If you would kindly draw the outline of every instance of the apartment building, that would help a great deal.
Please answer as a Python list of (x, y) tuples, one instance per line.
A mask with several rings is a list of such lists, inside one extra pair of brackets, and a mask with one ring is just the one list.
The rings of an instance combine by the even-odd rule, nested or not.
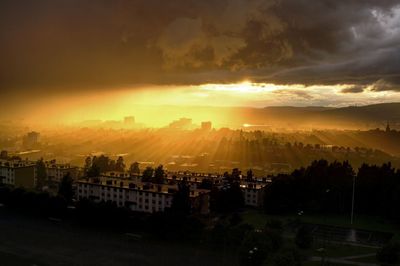
[(263, 205), (265, 189), (267, 185), (267, 183), (261, 183), (247, 182), (243, 181), (240, 185), (242, 192), (243, 190), (244, 201), (246, 206), (256, 207), (260, 207)]
[(19, 187), (30, 188), (34, 188), (36, 184), (36, 165), (32, 162), (28, 161), (16, 160), (0, 160), (0, 183), (14, 186)]
[[(131, 180), (103, 177), (96, 178), (88, 178), (79, 180), (76, 182), (77, 186), (77, 198), (82, 199), (86, 198), (95, 201), (95, 202), (108, 201), (114, 202), (117, 206), (122, 207), (124, 206), (129, 208), (133, 211), (145, 212), (149, 213), (158, 212), (162, 212), (171, 207), (174, 194), (177, 190), (177, 186), (173, 185), (157, 184), (137, 182)], [(204, 190), (196, 189), (190, 191), (190, 196), (192, 203), (192, 207), (203, 214), (209, 213), (209, 190)]]
[(51, 161), (49, 162), (45, 162), (46, 167), (46, 171), (47, 177), (49, 181), (59, 183), (65, 175), (69, 174), (74, 181), (75, 179), (79, 178), (79, 172), (80, 172), (78, 167), (72, 166), (69, 164), (59, 164), (54, 162), (56, 161)]
[[(240, 175), (240, 180), (238, 180), (240, 187), (243, 192), (244, 200), (246, 206), (257, 207), (261, 207), (263, 204), (263, 200), (265, 191), (265, 187), (271, 183), (271, 178), (255, 178), (251, 181), (245, 181)], [(178, 181), (176, 182), (184, 181), (191, 185), (194, 188), (198, 188), (204, 179), (210, 180), (214, 186), (221, 187), (228, 185), (227, 181), (224, 179), (223, 175), (215, 174), (210, 174), (187, 172), (169, 172), (167, 175), (167, 180), (170, 182)]]

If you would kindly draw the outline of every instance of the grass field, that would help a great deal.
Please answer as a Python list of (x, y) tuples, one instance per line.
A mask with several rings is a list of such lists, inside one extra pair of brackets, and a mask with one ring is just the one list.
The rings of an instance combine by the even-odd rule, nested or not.
[[(323, 215), (304, 214), (300, 216), (296, 214), (280, 215), (268, 215), (259, 210), (246, 210), (242, 215), (244, 222), (252, 225), (257, 228), (263, 228), (267, 221), (273, 219), (280, 220), (285, 223), (299, 219), (303, 222), (307, 223), (316, 224), (323, 224), (335, 226), (346, 227), (351, 228), (350, 220), (350, 216), (330, 215), (325, 216)], [(355, 216), (354, 221), (353, 227), (357, 229), (361, 229), (374, 231), (389, 232), (394, 233), (394, 240), (400, 240), (400, 226), (391, 221), (385, 220), (379, 217), (365, 216), (358, 215), (360, 216)]]
[(313, 244), (313, 247), (309, 255), (312, 256), (321, 256), (321, 252), (318, 251), (318, 248), (325, 246), (325, 252), (325, 256), (330, 257), (343, 257), (356, 255), (363, 254), (375, 253), (377, 252), (377, 248), (350, 245), (333, 243), (325, 243), (325, 245), (322, 241), (318, 241)]
[[(242, 213), (243, 223), (248, 223), (257, 228), (263, 228), (268, 220), (280, 220), (284, 225), (300, 219), (301, 222), (313, 224), (319, 224), (342, 227), (351, 228), (349, 217), (336, 215), (323, 216), (319, 215), (304, 214), (300, 216), (296, 214), (280, 215), (268, 215), (258, 210), (248, 210)], [(346, 260), (350, 262), (355, 262), (370, 263), (379, 265), (375, 255), (377, 248), (357, 245), (351, 245), (347, 243), (323, 242), (322, 240), (318, 240), (313, 243), (313, 247), (306, 252), (308, 257), (320, 257), (325, 256), (326, 258), (337, 259), (341, 259), (348, 256), (371, 255), (366, 257), (347, 259)], [(400, 226), (390, 221), (384, 220), (378, 217), (356, 216), (354, 221), (353, 228), (373, 231), (377, 231), (394, 233), (394, 237), (393, 240), (400, 240)], [(320, 261), (306, 261), (303, 265), (308, 266), (322, 265)], [(338, 265), (349, 265), (344, 263), (330, 262), (327, 265), (333, 266)], [(294, 237), (294, 232), (290, 233), (286, 233), (286, 237), (290, 238)], [(321, 252), (320, 248), (324, 247), (324, 251)]]

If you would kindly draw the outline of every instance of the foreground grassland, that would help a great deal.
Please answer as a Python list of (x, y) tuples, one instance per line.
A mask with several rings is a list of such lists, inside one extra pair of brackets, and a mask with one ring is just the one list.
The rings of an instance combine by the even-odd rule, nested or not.
[[(292, 221), (299, 220), (302, 222), (316, 224), (321, 224), (351, 228), (350, 219), (350, 215), (346, 216), (332, 215), (316, 215), (303, 213), (301, 216), (297, 214), (277, 215), (268, 215), (259, 210), (247, 210), (242, 214), (243, 222), (248, 223), (257, 228), (262, 228), (268, 220), (279, 220), (284, 223), (288, 223)], [(385, 220), (379, 217), (356, 215), (354, 220), (353, 228), (360, 229), (394, 233), (394, 240), (400, 240), (400, 226), (392, 221)]]

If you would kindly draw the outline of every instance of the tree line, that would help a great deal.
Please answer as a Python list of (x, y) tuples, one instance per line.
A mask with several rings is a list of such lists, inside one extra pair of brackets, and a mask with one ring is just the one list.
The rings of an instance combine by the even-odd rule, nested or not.
[(380, 216), (392, 219), (400, 220), (400, 214), (398, 211), (400, 207), (400, 170), (392, 167), (391, 163), (385, 163), (381, 165), (373, 165), (363, 164), (356, 173), (353, 168), (347, 161), (341, 162), (335, 161), (331, 163), (325, 160), (318, 160), (311, 163), (308, 167), (296, 169), (292, 173), (287, 175), (283, 174), (272, 177), (272, 183), (266, 188), (264, 202), (264, 208), (267, 213), (282, 213), (304, 211), (315, 213), (328, 213), (339, 214), (350, 213), (352, 205), (353, 185), (354, 183), (354, 209), (357, 214), (362, 214)]

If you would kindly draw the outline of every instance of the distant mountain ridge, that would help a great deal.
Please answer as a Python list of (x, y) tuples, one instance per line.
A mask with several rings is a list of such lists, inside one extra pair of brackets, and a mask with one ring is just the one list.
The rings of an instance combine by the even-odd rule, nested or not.
[(400, 103), (383, 103), (363, 106), (334, 107), (312, 106), (303, 107), (285, 106), (270, 106), (248, 112), (243, 115), (243, 119), (251, 122), (245, 122), (248, 123), (279, 125), (283, 127), (286, 125), (292, 126), (321, 127), (336, 128), (334, 127), (353, 128), (370, 128), (385, 125), (389, 123), (393, 125), (400, 125)]

